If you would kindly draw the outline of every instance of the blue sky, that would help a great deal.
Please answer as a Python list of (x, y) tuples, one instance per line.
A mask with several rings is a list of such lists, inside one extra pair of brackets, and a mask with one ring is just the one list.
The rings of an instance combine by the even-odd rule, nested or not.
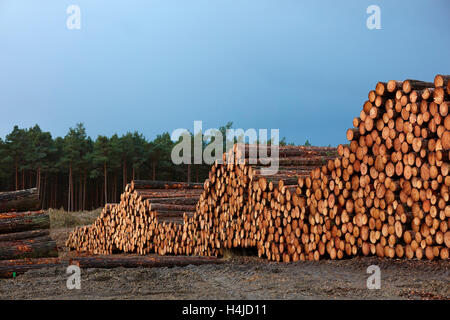
[[(55, 136), (62, 136), (79, 121), (84, 123), (90, 136), (118, 134), (138, 130), (151, 140), (164, 131), (171, 132), (177, 128), (193, 129), (193, 120), (203, 120), (203, 129), (217, 127), (233, 120), (235, 128), (278, 128), (288, 141), (303, 143), (307, 138), (314, 145), (335, 145), (346, 142), (345, 133), (359, 113), (368, 93), (378, 81), (413, 78), (432, 81), (436, 73), (450, 74), (449, 0), (413, 1), (370, 1), (208, 0), (114, 1), (92, 0), (0, 0), (0, 137), (4, 138), (14, 125), (29, 127), (36, 123)], [(381, 30), (369, 30), (366, 26), (366, 8), (373, 3), (381, 7)], [(73, 3), (81, 8), (81, 30), (68, 30), (66, 9)]]

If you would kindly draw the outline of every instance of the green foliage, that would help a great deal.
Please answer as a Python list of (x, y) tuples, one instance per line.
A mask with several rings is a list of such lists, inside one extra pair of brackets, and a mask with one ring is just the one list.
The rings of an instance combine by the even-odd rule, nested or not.
[[(119, 137), (116, 133), (110, 137), (100, 135), (94, 140), (87, 136), (86, 129), (82, 123), (78, 123), (74, 127), (69, 129), (65, 136), (52, 138), (51, 134), (42, 130), (38, 125), (26, 129), (16, 126), (4, 139), (0, 139), (0, 191), (34, 187), (40, 184), (44, 207), (61, 207), (72, 210), (79, 210), (98, 207), (103, 205), (102, 201), (117, 201), (120, 194), (123, 190), (122, 186), (134, 179), (145, 179), (186, 181), (189, 171), (192, 181), (202, 181), (208, 176), (209, 166), (204, 164), (192, 165), (174, 165), (171, 160), (171, 151), (175, 143), (167, 132), (158, 135), (153, 141), (149, 141), (139, 132), (129, 132)], [(230, 122), (219, 129), (224, 132), (232, 126)], [(203, 141), (202, 145), (204, 149), (211, 141), (207, 142)], [(107, 189), (103, 187), (107, 180)], [(70, 180), (69, 172), (73, 172)]]
[(304, 146), (311, 146), (311, 145), (309, 141), (310, 140), (306, 140), (304, 144)]

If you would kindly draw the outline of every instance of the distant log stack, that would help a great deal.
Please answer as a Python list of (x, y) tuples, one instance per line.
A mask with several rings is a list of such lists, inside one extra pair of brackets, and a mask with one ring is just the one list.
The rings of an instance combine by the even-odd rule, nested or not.
[(50, 222), (49, 215), (40, 209), (40, 202), (38, 197), (37, 188), (31, 189), (0, 193), (0, 260), (21, 259), (30, 258), (53, 257), (57, 257), (57, 251), (56, 242), (52, 240), (49, 234)]
[[(353, 127), (347, 131), (348, 145), (341, 145), (337, 148), (303, 147), (279, 147), (279, 171), (273, 175), (263, 175), (269, 164), (270, 148), (250, 145), (241, 146), (237, 145), (224, 156), (224, 164), (214, 163), (201, 192), (184, 184), (177, 187), (173, 184), (136, 182), (127, 187), (119, 204), (105, 207), (101, 217), (93, 226), (76, 229), (66, 242), (70, 248), (97, 253), (110, 253), (115, 250), (127, 252), (213, 256), (221, 255), (224, 248), (256, 247), (259, 256), (276, 261), (318, 260), (322, 258), (339, 259), (361, 255), (375, 255), (382, 257), (448, 259), (450, 243), (450, 207), (449, 203), (450, 169), (450, 117), (448, 113), (450, 90), (450, 75), (436, 75), (434, 83), (414, 80), (379, 82), (369, 94), (358, 117), (353, 119)], [(243, 157), (245, 162), (237, 162)]]
[(193, 216), (195, 211), (195, 206), (198, 201), (203, 190), (203, 184), (189, 183), (136, 180), (126, 186), (125, 192), (121, 196), (121, 201), (117, 204), (107, 204), (103, 209), (98, 219), (90, 226), (80, 227), (70, 234), (66, 244), (70, 248), (95, 254), (110, 254), (116, 252), (135, 252), (141, 254), (156, 252), (161, 254), (170, 253), (178, 253), (178, 250), (173, 248), (174, 241), (171, 237), (172, 232), (179, 233), (186, 219)]

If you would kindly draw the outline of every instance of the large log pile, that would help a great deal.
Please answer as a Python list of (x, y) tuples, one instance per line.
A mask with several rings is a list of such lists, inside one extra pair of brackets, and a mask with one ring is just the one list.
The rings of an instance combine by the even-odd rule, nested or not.
[[(145, 197), (156, 197), (158, 193), (152, 189), (134, 189), (132, 185), (128, 187), (119, 204), (104, 212), (97, 226), (76, 230), (67, 241), (69, 247), (79, 250), (112, 253), (111, 242), (119, 251), (145, 253), (202, 255), (213, 256), (221, 255), (224, 248), (244, 247), (257, 247), (258, 255), (277, 261), (317, 260), (321, 258), (339, 259), (360, 255), (376, 255), (380, 257), (448, 259), (450, 243), (450, 217), (449, 194), (450, 119), (448, 108), (450, 91), (449, 76), (437, 75), (433, 83), (413, 80), (381, 82), (369, 93), (359, 117), (353, 120), (354, 127), (347, 131), (348, 145), (339, 145), (336, 156), (334, 148), (302, 147), (280, 147), (279, 171), (276, 175), (262, 176), (265, 160), (261, 155), (270, 156), (268, 150), (249, 145), (240, 148), (237, 144), (224, 158), (225, 164), (214, 164), (193, 212), (191, 202), (171, 202), (178, 192), (173, 189), (161, 193), (160, 201), (147, 201)], [(170, 216), (169, 211), (176, 212), (179, 218), (183, 212), (183, 224), (162, 220)], [(242, 163), (236, 162), (242, 155), (246, 160)], [(255, 160), (255, 148), (260, 156)]]
[(52, 240), (49, 234), (50, 222), (49, 215), (40, 209), (40, 203), (36, 188), (31, 189), (0, 193), (0, 260), (48, 257), (57, 257), (57, 251), (56, 242)]

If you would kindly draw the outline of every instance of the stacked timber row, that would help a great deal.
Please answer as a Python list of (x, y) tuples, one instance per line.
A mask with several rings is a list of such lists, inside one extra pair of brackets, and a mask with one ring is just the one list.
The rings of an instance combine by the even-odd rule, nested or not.
[[(307, 210), (306, 203), (305, 184), (299, 185), (299, 181), (307, 177), (310, 171), (326, 163), (337, 156), (336, 148), (326, 147), (280, 147), (278, 151), (279, 161), (279, 169), (277, 173), (265, 176), (263, 170), (272, 164), (276, 155), (270, 152), (271, 148), (248, 145), (242, 146), (236, 145), (226, 156), (226, 164), (215, 164), (211, 169), (209, 178), (205, 183), (205, 191), (202, 195), (197, 206), (197, 219), (190, 223), (200, 225), (200, 236), (202, 249), (199, 253), (208, 252), (221, 253), (222, 248), (240, 248), (257, 247), (260, 256), (264, 255), (271, 259), (280, 261), (284, 253), (287, 259), (286, 233), (294, 232), (298, 227), (298, 219), (303, 218)], [(292, 258), (289, 252), (289, 259), (297, 260), (292, 251)], [(243, 157), (244, 163), (239, 162)]]
[(37, 189), (31, 189), (0, 193), (0, 260), (47, 257), (53, 257), (57, 256), (57, 251), (56, 242), (51, 239), (49, 230), (50, 226), (50, 222), (49, 215), (41, 210)]
[(79, 227), (70, 234), (66, 244), (70, 248), (95, 254), (109, 254), (117, 252), (135, 252), (141, 254), (156, 252), (161, 254), (170, 253), (179, 253), (174, 244), (175, 240), (172, 235), (181, 233), (185, 220), (194, 215), (195, 205), (198, 201), (203, 190), (203, 184), (172, 182), (135, 180), (128, 184), (118, 204), (106, 204), (99, 217), (91, 226)]
[[(176, 254), (210, 256), (220, 256), (223, 248), (255, 246), (261, 235), (257, 217), (260, 211), (249, 214), (255, 205), (261, 211), (262, 205), (256, 202), (267, 200), (261, 198), (268, 196), (274, 205), (275, 199), (284, 197), (287, 190), (289, 201), (291, 192), (295, 193), (297, 189), (296, 185), (299, 177), (306, 177), (312, 168), (317, 167), (336, 157), (336, 148), (302, 147), (279, 147), (279, 169), (277, 174), (262, 179), (256, 184), (251, 183), (259, 178), (264, 167), (270, 165), (272, 155), (262, 150), (254, 154), (255, 146), (246, 146), (246, 152), (252, 158), (246, 157), (244, 163), (237, 163), (241, 155), (237, 145), (223, 158), (224, 162), (234, 154), (235, 164), (213, 164), (208, 179), (203, 185), (196, 184), (174, 183), (151, 181), (133, 181), (122, 194), (120, 203), (105, 206), (99, 218), (93, 225), (76, 229), (69, 237), (66, 245), (70, 248), (100, 254), (106, 254), (116, 252), (136, 252), (142, 254), (153, 252), (160, 254)], [(257, 187), (262, 184), (263, 179), (268, 189), (263, 196)], [(295, 204), (300, 197), (293, 196)]]

